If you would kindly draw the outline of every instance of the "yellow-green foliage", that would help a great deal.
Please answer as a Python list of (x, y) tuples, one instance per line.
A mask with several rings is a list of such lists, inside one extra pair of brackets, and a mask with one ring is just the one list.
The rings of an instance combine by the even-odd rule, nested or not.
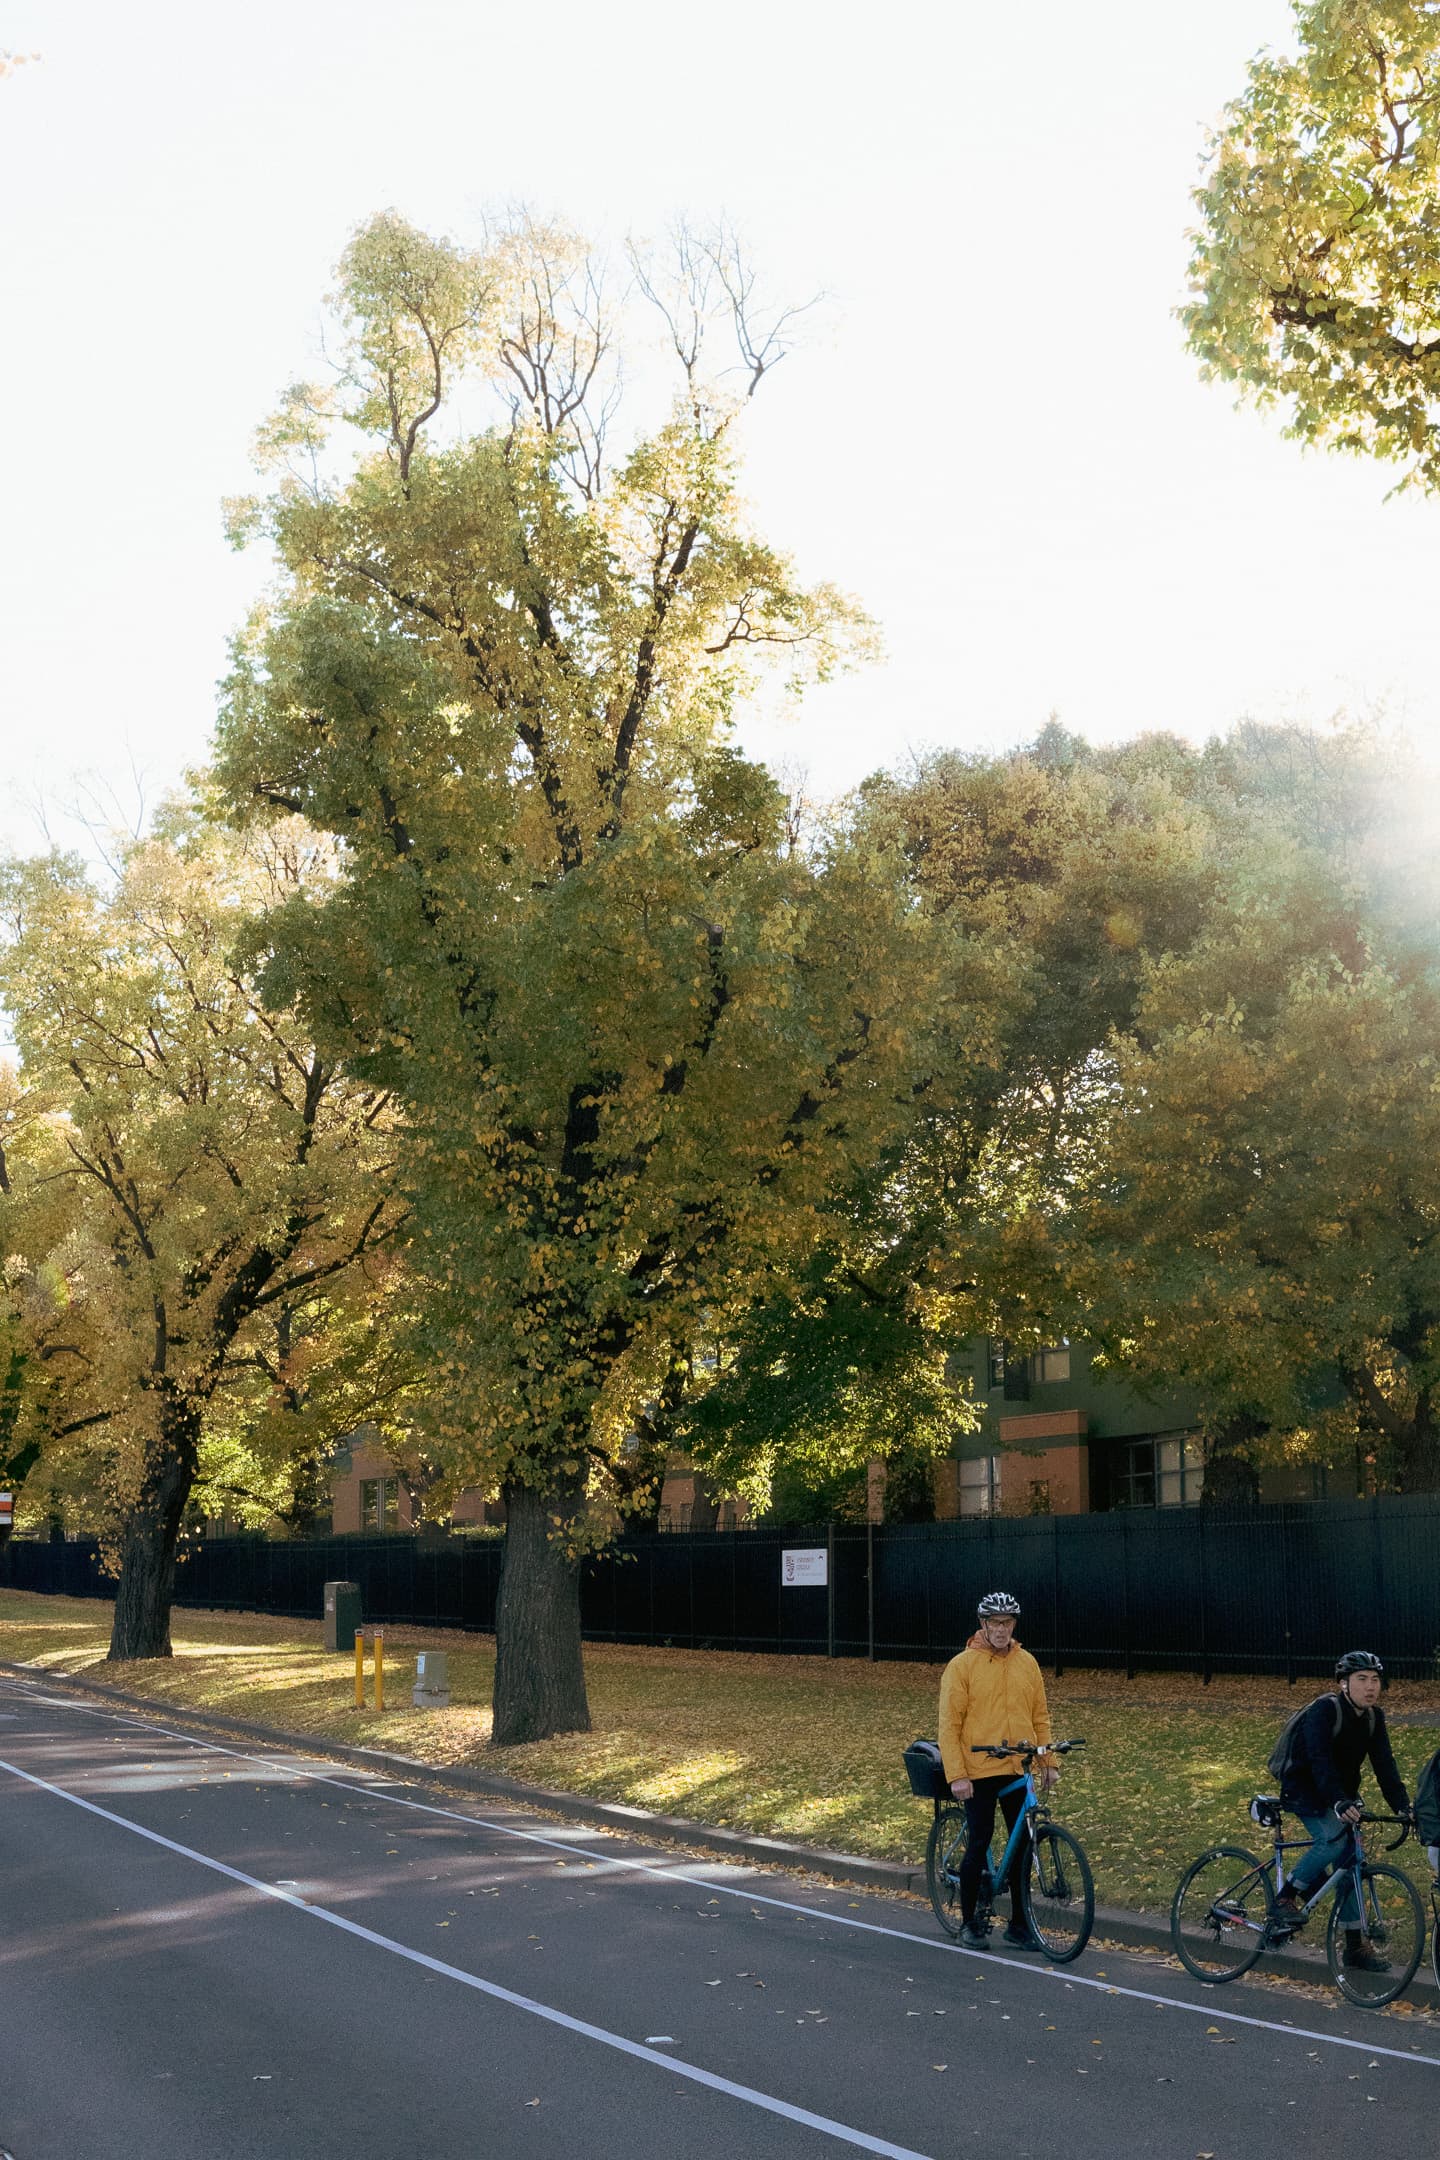
[(403, 1214), (390, 1189), (393, 1121), (382, 1090), (343, 1078), (292, 1015), (264, 1002), (237, 948), (273, 908), (333, 875), (329, 847), (297, 825), (238, 838), (172, 807), (149, 838), (125, 848), (107, 885), (61, 856), (5, 865), (0, 881), (5, 936), (0, 981), (21, 1062), (5, 1079), (7, 1180), (2, 1213), (13, 1334), (27, 1366), (20, 1432), (42, 1443), (50, 1487), (88, 1495), (92, 1515), (120, 1549), (141, 1526), (171, 1536), (207, 1447), (228, 1483), (241, 1474), (260, 1487), (290, 1453), (326, 1443), (338, 1413), (372, 1414), (395, 1394), (392, 1368), (377, 1379), (371, 1326), (393, 1264), (381, 1257)]
[(1313, 0), (1295, 7), (1298, 48), (1294, 59), (1262, 54), (1251, 64), (1246, 89), (1227, 109), (1213, 143), (1191, 269), (1195, 300), (1183, 311), (1191, 343), (1208, 369), (1262, 400), (1281, 400), (1300, 439), (1403, 463), (1406, 485), (1440, 486), (1440, 444), (1434, 423), (1440, 385), (1440, 129), (1440, 18), (1427, 0)]
[(274, 993), (299, 996), (322, 1038), (403, 1100), (402, 1178), (412, 1206), (434, 1388), (433, 1441), (452, 1473), (542, 1492), (575, 1545), (585, 1541), (584, 1505), (675, 1354), (790, 1274), (815, 1241), (824, 1208), (902, 1120), (922, 1051), (929, 946), (886, 866), (838, 835), (823, 850), (796, 847), (781, 790), (727, 742), (729, 715), (766, 672), (815, 679), (866, 644), (864, 621), (830, 588), (809, 586), (751, 530), (737, 486), (737, 396), (717, 385), (706, 341), (736, 322), (752, 388), (783, 347), (749, 320), (730, 252), (683, 239), (673, 286), (651, 260), (636, 265), (678, 359), (680, 393), (668, 417), (618, 445), (607, 438), (615, 324), (594, 263), (572, 237), (516, 219), (473, 250), (417, 232), (389, 213), (362, 229), (342, 264), (335, 306), (347, 378), (334, 397), (296, 391), (263, 444), (277, 484), (242, 516), (271, 533), (285, 572), (275, 598), (241, 641), (221, 732), (220, 782), (237, 817), (297, 811), (342, 841), (342, 877), (323, 906), (297, 905), (272, 931)]

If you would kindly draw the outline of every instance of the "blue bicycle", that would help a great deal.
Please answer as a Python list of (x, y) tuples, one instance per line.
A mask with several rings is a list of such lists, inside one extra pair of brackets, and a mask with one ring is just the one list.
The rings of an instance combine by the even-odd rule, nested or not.
[[(978, 1932), (988, 1933), (997, 1883), (1004, 1883), (1028, 1830), (1028, 1847), (1021, 1893), (1031, 1928), (1045, 1956), (1058, 1965), (1071, 1962), (1083, 1952), (1094, 1924), (1094, 1892), (1091, 1865), (1072, 1832), (1051, 1820), (1047, 1804), (1035, 1785), (1030, 1769), (1038, 1748), (1002, 1744), (973, 1748), (972, 1752), (1001, 1758), (1021, 1756), (1022, 1772), (1001, 1793), (1023, 1792), (1025, 1800), (996, 1869), (988, 1853), (974, 1917)], [(966, 1809), (937, 1784), (933, 1791), (935, 1810), (926, 1851), (926, 1880), (933, 1911), (945, 1932), (957, 1938), (961, 1929), (960, 1872), (966, 1844)], [(1078, 1739), (1050, 1747), (1046, 1752), (1061, 1756), (1086, 1743)]]

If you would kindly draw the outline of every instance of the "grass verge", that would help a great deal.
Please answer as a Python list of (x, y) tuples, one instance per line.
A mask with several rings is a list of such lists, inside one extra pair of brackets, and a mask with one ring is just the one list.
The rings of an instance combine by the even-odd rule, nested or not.
[[(929, 1807), (907, 1793), (899, 1753), (913, 1737), (934, 1733), (940, 1666), (803, 1659), (594, 1644), (585, 1653), (594, 1730), (522, 1747), (489, 1745), (493, 1641), (470, 1634), (400, 1627), (386, 1630), (387, 1691), (394, 1706), (382, 1715), (353, 1706), (353, 1660), (323, 1651), (320, 1624), (261, 1615), (175, 1610), (172, 1659), (105, 1665), (112, 1609), (105, 1603), (0, 1590), (0, 1656), (200, 1710), (405, 1754), (437, 1765), (482, 1768), (555, 1789), (629, 1803), (725, 1826), (913, 1864), (923, 1855)], [(1085, 1736), (1087, 1751), (1069, 1759), (1055, 1809), (1090, 1850), (1101, 1903), (1164, 1913), (1180, 1869), (1212, 1837), (1254, 1845), (1246, 1810), (1251, 1793), (1267, 1787), (1263, 1764), (1281, 1722), (1309, 1693), (1271, 1679), (1219, 1678), (1207, 1689), (1193, 1675), (1147, 1674), (1131, 1682), (1114, 1673), (1076, 1671), (1047, 1682), (1057, 1737)], [(409, 1704), (415, 1647), (447, 1647), (453, 1699), (449, 1709), (417, 1712)], [(1396, 1683), (1386, 1703), (1392, 1718), (1440, 1711), (1440, 1683)], [(1440, 1732), (1400, 1725), (1393, 1735), (1402, 1770), (1412, 1784)], [(1421, 1855), (1410, 1845), (1400, 1855), (1422, 1884), (1429, 1880)]]

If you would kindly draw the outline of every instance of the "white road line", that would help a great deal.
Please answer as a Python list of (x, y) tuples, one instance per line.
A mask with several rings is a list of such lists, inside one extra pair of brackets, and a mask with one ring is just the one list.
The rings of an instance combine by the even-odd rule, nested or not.
[(0, 1768), (36, 1788), (273, 1901), (325, 1923), (357, 1939), (546, 2022), (861, 2150), (895, 2160), (928, 2160), (926, 2156), (759, 2091), (578, 2018), (419, 1951), (178, 1842), (2, 1760)]
[[(1007, 1972), (1138, 2001), (1292, 2038), (1301, 2038), (1403, 2062), (1440, 2068), (1440, 2058), (1224, 2009), (1209, 2001), (1196, 2003), (1047, 1965), (1025, 1964), (992, 1953), (972, 1951), (943, 1939), (852, 1917), (827, 1907), (808, 1905), (692, 1875), (653, 1862), (616, 1858), (597, 1863), (609, 1871), (652, 1875), (669, 1886), (678, 1883), (828, 1924), (894, 1940), (911, 1947), (1003, 1967)], [(480, 1816), (409, 1799), (375, 1787), (354, 1784), (329, 1773), (306, 1769), (286, 1755), (263, 1756), (159, 1725), (131, 1711), (109, 1710), (61, 1698), (68, 1706), (94, 1716), (135, 1725), (205, 1751), (274, 1768), (276, 1761), (290, 1762), (294, 1776), (335, 1787), (357, 1797), (369, 1797), (399, 1808), (433, 1815), (477, 1829), (595, 1861), (595, 1850), (536, 1832), (521, 1830)]]

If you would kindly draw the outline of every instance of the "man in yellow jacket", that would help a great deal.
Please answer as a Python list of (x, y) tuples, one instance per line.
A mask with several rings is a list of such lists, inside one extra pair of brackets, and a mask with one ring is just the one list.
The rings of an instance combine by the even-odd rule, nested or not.
[[(949, 1662), (941, 1679), (939, 1737), (945, 1774), (953, 1794), (965, 1804), (967, 1842), (960, 1872), (962, 1919), (961, 1942), (972, 1948), (985, 1947), (986, 1936), (976, 1926), (977, 1900), (999, 1803), (1011, 1830), (1023, 1807), (1023, 1787), (1001, 1797), (1001, 1788), (1022, 1774), (1019, 1754), (1007, 1760), (974, 1753), (975, 1746), (1008, 1743), (1049, 1746), (1052, 1733), (1043, 1679), (1037, 1662), (1014, 1638), (1021, 1607), (1008, 1592), (994, 1591), (981, 1598), (977, 1610), (978, 1629), (965, 1649)], [(1014, 1948), (1037, 1949), (1022, 1898), (1029, 1839), (1021, 1838), (1010, 1875), (1011, 1918), (1003, 1939)], [(1054, 1783), (1058, 1772), (1047, 1762), (1035, 1772), (1045, 1787)]]

